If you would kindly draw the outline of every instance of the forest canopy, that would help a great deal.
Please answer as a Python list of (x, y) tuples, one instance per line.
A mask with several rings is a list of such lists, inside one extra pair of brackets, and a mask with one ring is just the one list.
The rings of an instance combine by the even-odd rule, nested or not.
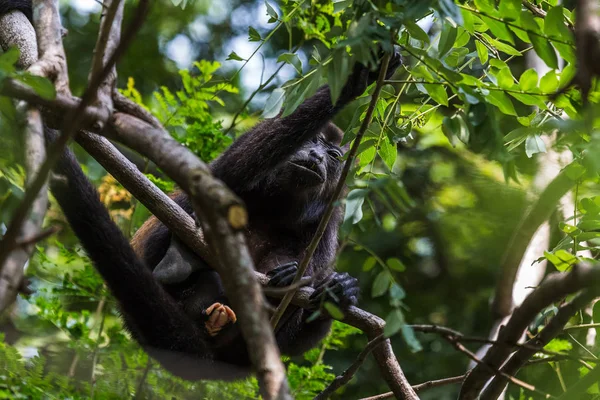
[[(327, 82), (334, 104), (358, 64), (376, 69), (397, 47), (404, 62), (389, 79), (379, 75), (364, 93), (333, 119), (344, 132), (342, 144), (351, 149), (342, 160), (348, 164), (347, 189), (332, 206), (344, 208), (334, 269), (358, 278), (361, 290), (357, 313), (349, 315), (331, 302), (319, 311), (336, 319), (329, 335), (317, 347), (298, 357), (282, 357), (289, 393), (279, 393), (284, 398), (513, 399), (600, 399), (600, 301), (600, 268), (596, 260), (600, 247), (600, 121), (595, 120), (599, 105), (600, 16), (597, 1), (518, 0), (428, 1), (378, 0), (168, 0), (125, 2), (119, 40), (101, 42), (111, 29), (101, 22), (121, 0), (39, 1), (49, 11), (57, 3), (61, 24), (50, 26), (33, 15), (40, 52), (30, 50), (34, 31), (0, 16), (0, 227), (3, 237), (0, 246), (0, 398), (73, 399), (149, 398), (254, 399), (269, 392), (269, 381), (262, 375), (235, 382), (186, 381), (169, 373), (143, 351), (124, 327), (116, 301), (91, 263), (45, 184), (60, 148), (34, 142), (42, 122), (60, 129), (120, 230), (130, 239), (161, 203), (142, 194), (172, 192), (187, 182), (162, 158), (158, 141), (136, 148), (134, 138), (160, 131), (203, 168), (260, 120), (288, 116)], [(140, 188), (120, 176), (129, 164), (148, 185)], [(214, 206), (214, 221), (222, 221), (215, 199), (194, 191), (202, 205)], [(173, 225), (195, 241), (194, 228), (174, 214)], [(46, 27), (56, 40), (53, 45), (39, 38)], [(224, 250), (229, 244), (224, 239), (213, 248)]]

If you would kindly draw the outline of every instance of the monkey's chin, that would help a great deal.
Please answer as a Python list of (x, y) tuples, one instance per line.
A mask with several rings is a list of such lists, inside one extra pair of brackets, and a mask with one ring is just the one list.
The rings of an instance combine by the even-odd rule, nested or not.
[[(325, 179), (321, 173), (316, 170), (309, 168), (313, 166), (305, 165), (299, 161), (289, 161), (288, 164), (296, 177), (308, 186), (315, 186), (323, 184), (325, 181)], [(314, 166), (313, 168), (319, 168)]]

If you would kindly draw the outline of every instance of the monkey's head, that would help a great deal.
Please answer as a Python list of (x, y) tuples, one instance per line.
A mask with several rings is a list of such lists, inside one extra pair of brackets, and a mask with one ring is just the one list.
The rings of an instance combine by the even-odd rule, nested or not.
[(323, 128), (317, 135), (303, 145), (280, 166), (280, 175), (277, 179), (284, 182), (288, 188), (299, 190), (311, 197), (328, 197), (332, 192), (339, 179), (343, 164), (341, 158), (345, 152), (345, 148), (339, 147), (344, 133), (338, 127), (331, 123)]

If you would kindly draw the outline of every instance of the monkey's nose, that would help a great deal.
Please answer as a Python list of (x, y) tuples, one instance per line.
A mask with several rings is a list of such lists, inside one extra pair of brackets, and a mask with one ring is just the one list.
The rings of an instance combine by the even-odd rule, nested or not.
[(316, 151), (317, 150), (312, 149), (309, 151), (309, 155), (312, 160), (318, 163), (321, 163), (323, 160), (324, 156)]

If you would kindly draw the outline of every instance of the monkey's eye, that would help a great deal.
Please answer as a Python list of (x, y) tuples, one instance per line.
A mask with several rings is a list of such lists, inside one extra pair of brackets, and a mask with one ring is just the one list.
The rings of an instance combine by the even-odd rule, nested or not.
[(340, 149), (335, 148), (331, 148), (327, 150), (328, 155), (329, 155), (334, 158), (337, 159), (343, 156), (343, 155)]

